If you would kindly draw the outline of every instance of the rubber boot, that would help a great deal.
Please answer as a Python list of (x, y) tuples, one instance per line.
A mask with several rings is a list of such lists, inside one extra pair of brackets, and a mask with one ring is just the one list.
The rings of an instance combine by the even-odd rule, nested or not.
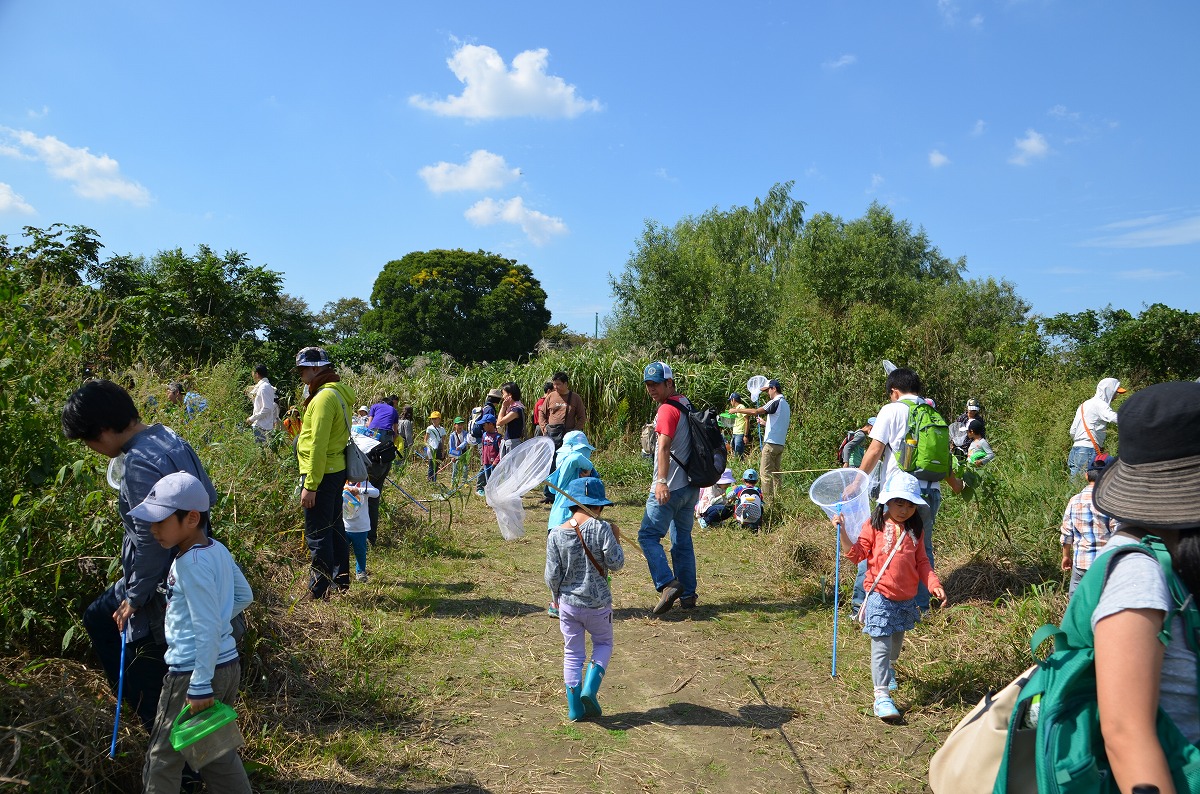
[(597, 695), (605, 673), (605, 669), (593, 661), (589, 666), (582, 687), (581, 696), (582, 704), (587, 716), (592, 717), (602, 716), (602, 710), (599, 704)]
[(583, 704), (581, 700), (581, 685), (566, 686), (566, 696), (568, 708), (568, 719), (571, 721), (581, 721), (585, 716), (586, 712)]

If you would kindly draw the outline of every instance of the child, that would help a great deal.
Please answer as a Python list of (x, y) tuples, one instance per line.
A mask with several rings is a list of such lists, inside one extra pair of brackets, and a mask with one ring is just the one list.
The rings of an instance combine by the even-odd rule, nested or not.
[(901, 651), (905, 631), (914, 627), (922, 614), (915, 600), (919, 582), (924, 582), (932, 595), (944, 600), (945, 594), (940, 581), (932, 569), (921, 538), (923, 526), (916, 507), (927, 504), (921, 495), (920, 484), (912, 474), (897, 470), (887, 480), (878, 498), (878, 505), (863, 527), (857, 541), (851, 542), (840, 516), (834, 521), (841, 534), (847, 557), (854, 562), (867, 560), (867, 596), (859, 615), (864, 625), (863, 632), (871, 638), (871, 667), (874, 690), (874, 715), (888, 722), (898, 722), (902, 718), (890, 694), (896, 687), (894, 665)]
[(428, 472), (427, 477), (429, 482), (436, 482), (438, 464), (445, 458), (445, 446), (443, 442), (447, 434), (445, 429), (441, 425), (442, 418), (440, 412), (434, 410), (429, 416), (430, 424), (426, 429), (425, 434), (426, 446), (428, 454)]
[(379, 498), (380, 492), (376, 486), (365, 480), (359, 484), (349, 480), (344, 486), (343, 495), (343, 519), (348, 540), (354, 552), (356, 563), (356, 580), (360, 583), (367, 583), (369, 578), (366, 567), (366, 559), (368, 539), (371, 528), (370, 516), (366, 499)]
[(967, 437), (970, 441), (967, 454), (968, 463), (975, 468), (981, 467), (993, 460), (995, 455), (986, 439), (985, 423), (980, 419), (972, 419), (967, 425), (966, 431)]
[(499, 460), (501, 437), (496, 428), (494, 413), (488, 412), (483, 414), (483, 433), (480, 443), (481, 469), (477, 478), (477, 495), (482, 497), (486, 494), (484, 490), (492, 471)]
[(733, 507), (733, 515), (741, 526), (757, 533), (761, 523), (764, 505), (762, 492), (758, 485), (759, 477), (755, 469), (746, 469), (743, 475), (743, 482), (733, 490), (731, 503)]
[(733, 489), (733, 478), (731, 469), (726, 468), (716, 483), (711, 488), (703, 489), (695, 507), (698, 525), (704, 530), (711, 524), (718, 523), (733, 514), (730, 500)]
[[(569, 491), (570, 483), (579, 478), (598, 476), (589, 454), (595, 449), (588, 441), (583, 431), (569, 431), (563, 437), (562, 445), (556, 454), (554, 470), (548, 476), (547, 481), (561, 491)], [(549, 512), (548, 525), (548, 533), (570, 519), (572, 503), (567, 496), (556, 491), (550, 491), (555, 495)], [(559, 617), (557, 601), (553, 598), (547, 608), (547, 614), (551, 617)]]
[(457, 415), (453, 421), (453, 429), (448, 437), (448, 452), (452, 460), (452, 468), (451, 483), (456, 486), (459, 482), (459, 470), (462, 469), (464, 481), (467, 474), (467, 468), (469, 464), (469, 458), (465, 460), (460, 457), (469, 450), (468, 438), (465, 428), (465, 421), (463, 417)]
[[(179, 792), (185, 763), (184, 755), (173, 749), (170, 740), (172, 724), (186, 704), (191, 714), (206, 710), (217, 700), (231, 706), (236, 702), (241, 671), (237, 647), (232, 632), (231, 620), (253, 601), (253, 592), (225, 546), (207, 536), (209, 499), (205, 486), (189, 472), (175, 472), (160, 479), (142, 502), (128, 514), (149, 523), (154, 538), (164, 549), (177, 549), (165, 582), (167, 603), (165, 622), (168, 673), (163, 685), (143, 772), (144, 792)], [(208, 761), (202, 768), (203, 779), (209, 791), (250, 793), (251, 788), (236, 750)]]
[(1097, 457), (1086, 470), (1086, 485), (1079, 493), (1071, 497), (1064, 513), (1060, 529), (1062, 552), (1061, 568), (1072, 572), (1069, 587), (1069, 598), (1073, 594), (1080, 580), (1117, 528), (1117, 522), (1097, 510), (1093, 504), (1093, 491), (1095, 484), (1108, 462), (1107, 458)]
[[(548, 534), (545, 580), (559, 606), (560, 629), (564, 638), (564, 660), (563, 671), (569, 720), (578, 721), (586, 716), (597, 717), (602, 715), (597, 693), (610, 661), (613, 647), (612, 602), (608, 573), (623, 568), (624, 556), (615, 525), (589, 516), (588, 510), (597, 517), (612, 502), (606, 499), (603, 483), (597, 477), (574, 479), (567, 489), (574, 503), (571, 508), (571, 518)], [(592, 658), (585, 677), (583, 671), (586, 658), (585, 632), (592, 636)]]

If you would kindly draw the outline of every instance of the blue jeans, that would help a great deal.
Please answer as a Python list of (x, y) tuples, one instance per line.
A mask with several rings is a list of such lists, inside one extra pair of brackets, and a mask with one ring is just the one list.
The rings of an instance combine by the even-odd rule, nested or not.
[(1096, 456), (1096, 452), (1093, 446), (1075, 446), (1071, 448), (1067, 461), (1068, 468), (1072, 478), (1083, 477), (1086, 473), (1087, 469), (1093, 462)]
[[(673, 580), (677, 580), (682, 588), (681, 597), (687, 598), (696, 596), (696, 565), (691, 533), (694, 519), (694, 508), (699, 496), (699, 488), (687, 486), (670, 492), (670, 497), (666, 505), (660, 505), (652, 492), (648, 496), (645, 512), (638, 534), (638, 541), (646, 559), (656, 590), (660, 590)], [(671, 544), (671, 565), (667, 560), (667, 555), (660, 541), (669, 534)]]
[[(929, 505), (917, 507), (923, 524), (923, 530), (922, 537), (931, 568), (936, 571), (932, 539), (936, 515), (942, 500), (941, 490), (928, 490), (922, 489), (922, 496)], [(928, 611), (930, 602), (930, 594), (924, 582), (920, 582), (915, 600), (922, 612)]]
[(745, 444), (745, 434), (732, 434), (731, 448), (732, 454), (740, 458), (744, 458), (746, 449)]
[(366, 562), (369, 532), (347, 532), (346, 535), (354, 554), (356, 566), (355, 570), (357, 574), (366, 573)]

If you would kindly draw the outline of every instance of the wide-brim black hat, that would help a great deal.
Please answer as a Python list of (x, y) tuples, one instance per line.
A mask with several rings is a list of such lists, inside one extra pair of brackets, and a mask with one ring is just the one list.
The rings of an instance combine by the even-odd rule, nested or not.
[(1100, 512), (1131, 526), (1153, 529), (1182, 529), (1200, 527), (1200, 382), (1171, 382), (1154, 385), (1134, 394), (1123, 403), (1118, 412), (1120, 446), (1118, 459), (1104, 469), (1093, 492), (1093, 503)]

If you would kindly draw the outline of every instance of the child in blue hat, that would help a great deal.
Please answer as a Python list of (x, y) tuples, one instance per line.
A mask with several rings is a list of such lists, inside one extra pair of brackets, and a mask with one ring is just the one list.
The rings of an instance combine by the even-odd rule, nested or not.
[[(567, 491), (572, 501), (571, 518), (549, 532), (547, 539), (547, 558), (544, 577), (558, 607), (560, 626), (564, 639), (564, 659), (563, 672), (568, 708), (568, 718), (573, 721), (603, 715), (596, 695), (610, 662), (613, 647), (612, 598), (608, 574), (624, 567), (624, 556), (616, 526), (599, 518), (604, 508), (613, 503), (606, 499), (604, 486), (599, 478), (585, 477), (571, 481)], [(587, 633), (592, 637), (592, 658), (584, 677)]]

